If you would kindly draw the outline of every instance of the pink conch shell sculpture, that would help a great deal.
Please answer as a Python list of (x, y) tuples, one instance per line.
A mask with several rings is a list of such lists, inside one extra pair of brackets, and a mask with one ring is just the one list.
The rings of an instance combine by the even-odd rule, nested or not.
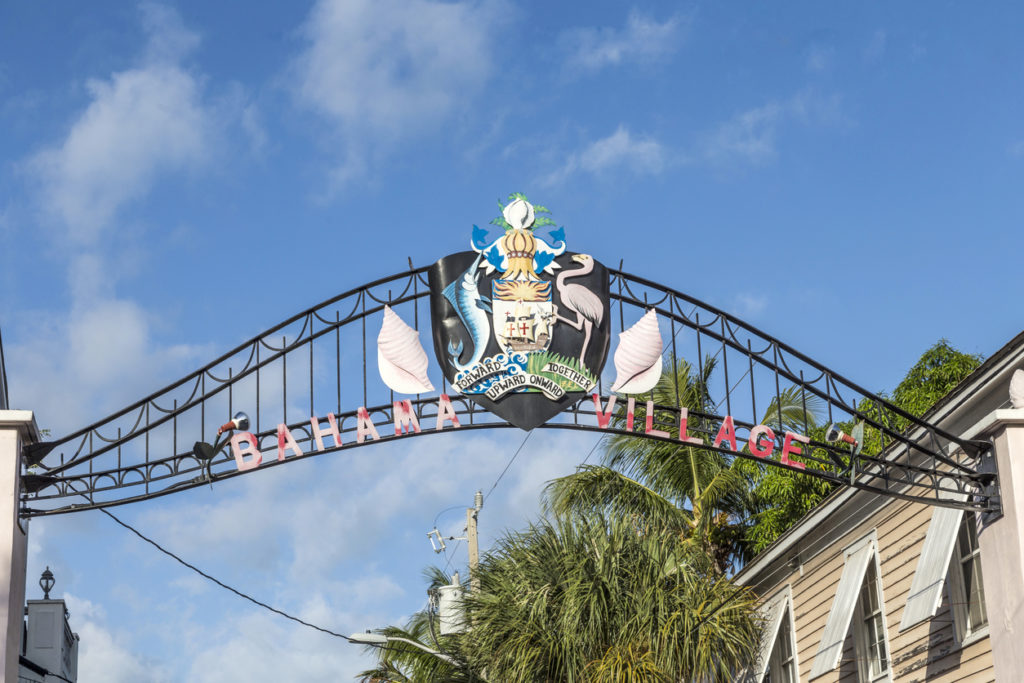
[(640, 394), (651, 390), (657, 383), (661, 376), (663, 365), (662, 357), (663, 343), (655, 310), (651, 308), (639, 321), (619, 335), (619, 343), (614, 355), (614, 363), (617, 375), (611, 390), (621, 394)]
[(385, 305), (383, 322), (378, 338), (378, 368), (382, 379), (387, 386), (397, 393), (408, 394), (426, 393), (435, 389), (427, 376), (428, 357), (420, 342), (418, 332), (409, 326), (389, 307)]

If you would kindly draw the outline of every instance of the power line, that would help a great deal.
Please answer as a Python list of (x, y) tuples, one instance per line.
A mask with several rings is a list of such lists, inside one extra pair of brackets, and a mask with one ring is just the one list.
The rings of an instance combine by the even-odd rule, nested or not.
[(7, 409), (9, 406), (9, 402), (8, 387), (6, 373), (4, 354), (3, 350), (2, 335), (0, 335), (0, 408)]
[(435, 517), (433, 523), (433, 527), (436, 528), (438, 520), (443, 514), (452, 510), (460, 509), (463, 505), (454, 505), (456, 506), (451, 506), (440, 511)]
[(590, 450), (584, 460), (580, 465), (580, 468), (587, 463), (587, 462), (604, 439), (606, 435), (601, 435), (594, 445)]
[(346, 636), (321, 627), (303, 620), (258, 600), (226, 584), (196, 567), (154, 541), (104, 508), (98, 508), (100, 512), (108, 516), (115, 522), (179, 563), (223, 588), (248, 601), (283, 617), (313, 629), (345, 640), (349, 642), (357, 642)]
[(446, 572), (450, 566), (456, 555), (456, 552), (459, 546), (462, 541), (458, 540), (452, 548), (452, 552), (448, 555), (448, 559), (444, 568), (441, 572)]
[(491, 492), (495, 489), (516, 459), (534, 431), (530, 430), (517, 449), (501, 473), (488, 492), (485, 498), (489, 497)]
[[(484, 498), (486, 501), (508, 471), (526, 444), (533, 432), (531, 429), (526, 435), (515, 452), (511, 457), (505, 467), (490, 488)], [(451, 565), (454, 559), (461, 540), (459, 540), (452, 548), (452, 550), (442, 571), (446, 572)], [(454, 506), (441, 511), (435, 519), (435, 528), (437, 517), (447, 511), (462, 506)]]

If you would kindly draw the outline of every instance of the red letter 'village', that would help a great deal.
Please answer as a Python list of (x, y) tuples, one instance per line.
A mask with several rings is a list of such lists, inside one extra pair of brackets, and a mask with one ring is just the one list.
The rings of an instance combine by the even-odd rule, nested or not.
[[(325, 418), (310, 417), (311, 439), (317, 453), (342, 447), (343, 443), (336, 416), (329, 412)], [(262, 463), (262, 455), (257, 446), (258, 438), (250, 432), (236, 432), (229, 441), (238, 471), (253, 470)], [(769, 426), (759, 424), (750, 429), (748, 443), (750, 453), (755, 457), (765, 459), (773, 455), (776, 445), (776, 434)], [(394, 401), (393, 408), (395, 438), (422, 431), (410, 401)], [(712, 443), (713, 448), (739, 453), (740, 448), (733, 416), (727, 415), (722, 418), (721, 424)], [(804, 469), (805, 464), (792, 460), (790, 456), (802, 454), (801, 444), (809, 443), (808, 437), (788, 431), (784, 434), (779, 463), (793, 468)], [(449, 424), (456, 428), (461, 426), (448, 394), (441, 394), (437, 402), (437, 415), (434, 431), (442, 431)], [(366, 408), (361, 406), (356, 411), (356, 443), (361, 444), (368, 440), (381, 440), (380, 436)], [(281, 423), (277, 430), (277, 460), (285, 460), (287, 450), (298, 456), (305, 455), (286, 424)], [(609, 429), (617, 399), (615, 395), (610, 396), (603, 407), (599, 394), (592, 394), (598, 428)], [(668, 432), (654, 428), (654, 404), (647, 400), (644, 421), (644, 435), (666, 439), (672, 438)], [(685, 407), (680, 409), (678, 440), (683, 443), (701, 445), (705, 443), (701, 437), (688, 435), (688, 412)], [(627, 399), (626, 430), (632, 432), (635, 419), (635, 399), (631, 397)], [(325, 436), (330, 436), (334, 443), (328, 447), (324, 441)]]

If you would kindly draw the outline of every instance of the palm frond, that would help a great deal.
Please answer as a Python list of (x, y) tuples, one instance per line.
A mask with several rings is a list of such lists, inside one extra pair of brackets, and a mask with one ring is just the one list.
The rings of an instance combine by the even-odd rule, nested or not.
[(735, 670), (748, 662), (758, 641), (753, 596), (736, 588), (714, 572), (708, 572), (702, 560), (675, 534), (641, 532), (628, 520), (589, 515), (543, 521), (523, 532), (505, 535), (482, 561), (479, 572), (481, 591), (466, 597), (467, 618), (475, 625), (462, 642), (468, 660), (479, 670), (485, 666), (492, 681), (725, 680), (722, 666)]
[(657, 526), (674, 528), (690, 526), (690, 516), (687, 510), (683, 509), (651, 488), (613, 469), (602, 466), (587, 465), (580, 468), (576, 473), (553, 480), (546, 485), (542, 496), (546, 511), (557, 516), (603, 513), (613, 517), (635, 517), (650, 522), (656, 521)]

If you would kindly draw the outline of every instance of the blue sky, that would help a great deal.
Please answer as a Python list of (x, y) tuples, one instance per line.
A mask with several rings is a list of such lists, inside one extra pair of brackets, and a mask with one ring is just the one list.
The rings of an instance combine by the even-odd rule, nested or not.
[[(1021, 9), (1010, 3), (830, 4), (454, 2), (326, 1), (308, 3), (4, 3), (0, 9), (0, 314), (14, 406), (35, 410), (39, 424), (59, 434), (73, 430), (140, 398), (294, 313), (350, 287), (467, 248), (471, 227), (495, 216), (495, 200), (517, 190), (550, 207), (573, 249), (679, 289), (743, 318), (872, 390), (890, 390), (925, 349), (943, 336), (964, 351), (991, 354), (1021, 329), (1024, 192), (1024, 49), (1019, 40)], [(267, 601), (342, 633), (398, 622), (424, 603), (420, 569), (435, 560), (425, 537), (436, 514), (491, 486), (522, 438), (515, 432), (477, 433), (365, 449), (279, 468), (116, 511), (126, 520), (217, 576)], [(356, 648), (263, 613), (175, 566), (95, 512), (32, 522), (29, 586), (48, 563), (71, 604), (73, 625), (83, 637), (82, 671), (106, 680), (339, 680), (370, 663)], [(540, 485), (581, 462), (596, 439), (539, 431), (489, 498), (480, 519), (483, 542), (535, 515)], [(458, 533), (460, 509), (441, 514), (438, 525)]]

